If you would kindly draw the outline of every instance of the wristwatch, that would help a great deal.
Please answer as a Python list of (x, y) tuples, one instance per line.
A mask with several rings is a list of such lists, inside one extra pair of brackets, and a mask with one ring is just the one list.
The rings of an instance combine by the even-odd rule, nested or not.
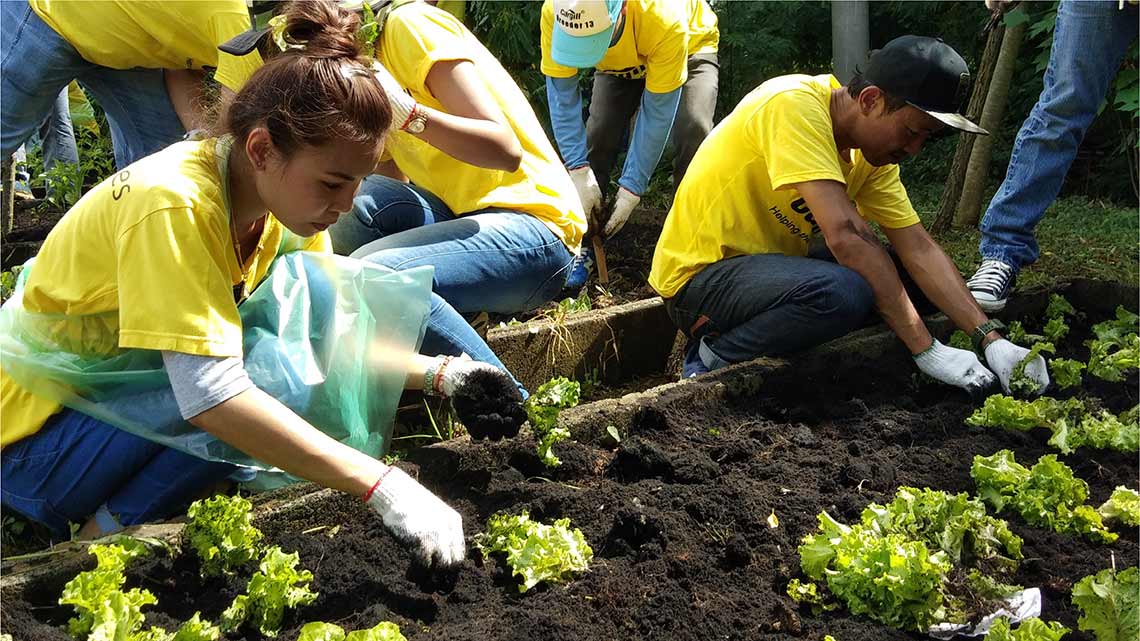
[(1006, 330), (1006, 325), (997, 319), (990, 319), (978, 326), (971, 334), (971, 340), (975, 351), (982, 354), (982, 344), (987, 334), (995, 330)]
[(421, 110), (418, 103), (409, 116), (403, 128), (406, 131), (413, 134), (419, 134), (424, 132), (428, 121), (427, 114)]

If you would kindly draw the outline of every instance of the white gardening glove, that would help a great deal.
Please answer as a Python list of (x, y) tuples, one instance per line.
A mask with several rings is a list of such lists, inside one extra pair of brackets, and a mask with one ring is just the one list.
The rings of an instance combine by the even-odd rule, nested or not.
[(628, 220), (633, 210), (638, 204), (640, 200), (639, 196), (621, 187), (618, 191), (612, 212), (607, 221), (604, 231), (604, 237), (609, 238), (617, 234)]
[(971, 393), (988, 387), (995, 382), (994, 374), (987, 369), (973, 352), (946, 346), (935, 339), (928, 349), (914, 356), (914, 360), (921, 371), (931, 377), (941, 382), (962, 388)]
[(514, 379), (505, 371), (488, 363), (473, 361), (466, 354), (459, 357), (439, 357), (425, 372), (425, 381), (431, 381), (430, 387), (425, 384), (425, 392), (438, 394), (450, 400), (459, 420), (474, 439), (488, 439), (496, 441), (502, 438), (515, 436), (526, 419), (522, 396)]
[(602, 194), (594, 173), (589, 164), (569, 171), (570, 176), (579, 196), (587, 220), (591, 220), (600, 213), (602, 201)]
[(414, 547), (413, 551), (419, 561), (426, 565), (450, 566), (463, 560), (466, 551), (461, 516), (437, 497), (397, 467), (389, 467), (365, 500), (382, 518), (384, 524), (397, 538)]
[(400, 85), (387, 69), (377, 61), (373, 61), (372, 67), (375, 77), (385, 92), (392, 109), (392, 126), (402, 130), (409, 120), (410, 116), (417, 107), (417, 102)]
[[(1006, 339), (1002, 338), (993, 341), (984, 348), (984, 352), (987, 363), (997, 376), (1003, 389), (1007, 394), (1011, 392), (1011, 378), (1014, 370), (1028, 354), (1030, 350), (1016, 345)], [(1038, 355), (1035, 359), (1026, 364), (1024, 374), (1038, 384), (1037, 394), (1043, 393), (1050, 383), (1046, 362), (1043, 356)]]

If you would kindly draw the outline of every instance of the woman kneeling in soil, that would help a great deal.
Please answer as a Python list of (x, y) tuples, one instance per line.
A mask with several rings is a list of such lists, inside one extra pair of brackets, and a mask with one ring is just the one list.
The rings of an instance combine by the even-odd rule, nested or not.
[[(424, 2), (396, 0), (379, 9), (377, 22), (383, 25), (375, 46), (378, 76), (393, 107), (395, 130), (375, 175), (365, 180), (349, 214), (330, 229), (335, 252), (401, 270), (429, 264), (435, 268), (433, 290), (462, 314), (489, 312), (511, 314), (533, 309), (556, 297), (564, 286), (587, 226), (576, 190), (522, 91), (499, 62), (456, 17)], [(253, 50), (256, 40), (248, 38), (221, 46), (234, 55)]]
[[(465, 553), (461, 516), (406, 474), (331, 438), (251, 382), (243, 357), (243, 328), (238, 306), (270, 273), (274, 257), (294, 249), (330, 252), (326, 229), (350, 206), (359, 182), (372, 171), (393, 116), (387, 97), (360, 54), (355, 34), (360, 20), (330, 2), (302, 2), (286, 9), (286, 33), (304, 46), (287, 51), (256, 72), (229, 107), (222, 137), (178, 144), (142, 160), (97, 186), (65, 216), (47, 239), (21, 292), (4, 312), (51, 318), (82, 330), (75, 354), (160, 353), (179, 412), (191, 425), (270, 467), (364, 498), (391, 531), (414, 545), (424, 562), (456, 563)], [(91, 535), (174, 515), (199, 493), (235, 472), (234, 465), (202, 459), (138, 436), (29, 390), (59, 382), (19, 378), (8, 359), (0, 379), (3, 504), (67, 536), (70, 522), (85, 523), (80, 535)], [(477, 347), (470, 356), (483, 361), (434, 359), (412, 354), (401, 360), (395, 380), (406, 376), (406, 386), (463, 398), (477, 385), (484, 396), (480, 415), (467, 424), (517, 431), (523, 416), (516, 384), (487, 347), (452, 308), (435, 298), (427, 323)], [(61, 352), (34, 356), (48, 364), (61, 360)], [(314, 321), (311, 336), (329, 331)]]

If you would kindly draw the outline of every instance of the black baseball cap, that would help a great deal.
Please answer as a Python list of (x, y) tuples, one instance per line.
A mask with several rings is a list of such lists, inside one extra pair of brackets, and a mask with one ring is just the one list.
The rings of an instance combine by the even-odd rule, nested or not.
[(962, 113), (970, 94), (971, 78), (966, 62), (954, 49), (938, 38), (911, 35), (894, 38), (882, 48), (871, 52), (863, 78), (886, 92), (903, 99), (910, 105), (928, 114), (949, 126), (962, 131), (985, 135), (989, 132), (970, 121)]
[[(236, 36), (219, 45), (218, 49), (226, 53), (237, 56), (244, 56), (259, 48), (270, 33), (271, 27), (265, 27), (251, 29)], [(375, 12), (391, 2), (391, 0), (346, 0), (339, 3), (341, 7), (351, 11), (361, 12), (364, 1), (368, 3), (370, 8)]]

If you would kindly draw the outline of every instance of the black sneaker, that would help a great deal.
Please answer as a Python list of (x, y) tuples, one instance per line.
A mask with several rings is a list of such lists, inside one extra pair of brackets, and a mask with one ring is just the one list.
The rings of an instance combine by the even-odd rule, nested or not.
[(973, 276), (967, 282), (967, 287), (983, 311), (990, 312), (1001, 311), (1006, 305), (1016, 279), (1017, 272), (1012, 266), (998, 260), (989, 259), (984, 260)]

